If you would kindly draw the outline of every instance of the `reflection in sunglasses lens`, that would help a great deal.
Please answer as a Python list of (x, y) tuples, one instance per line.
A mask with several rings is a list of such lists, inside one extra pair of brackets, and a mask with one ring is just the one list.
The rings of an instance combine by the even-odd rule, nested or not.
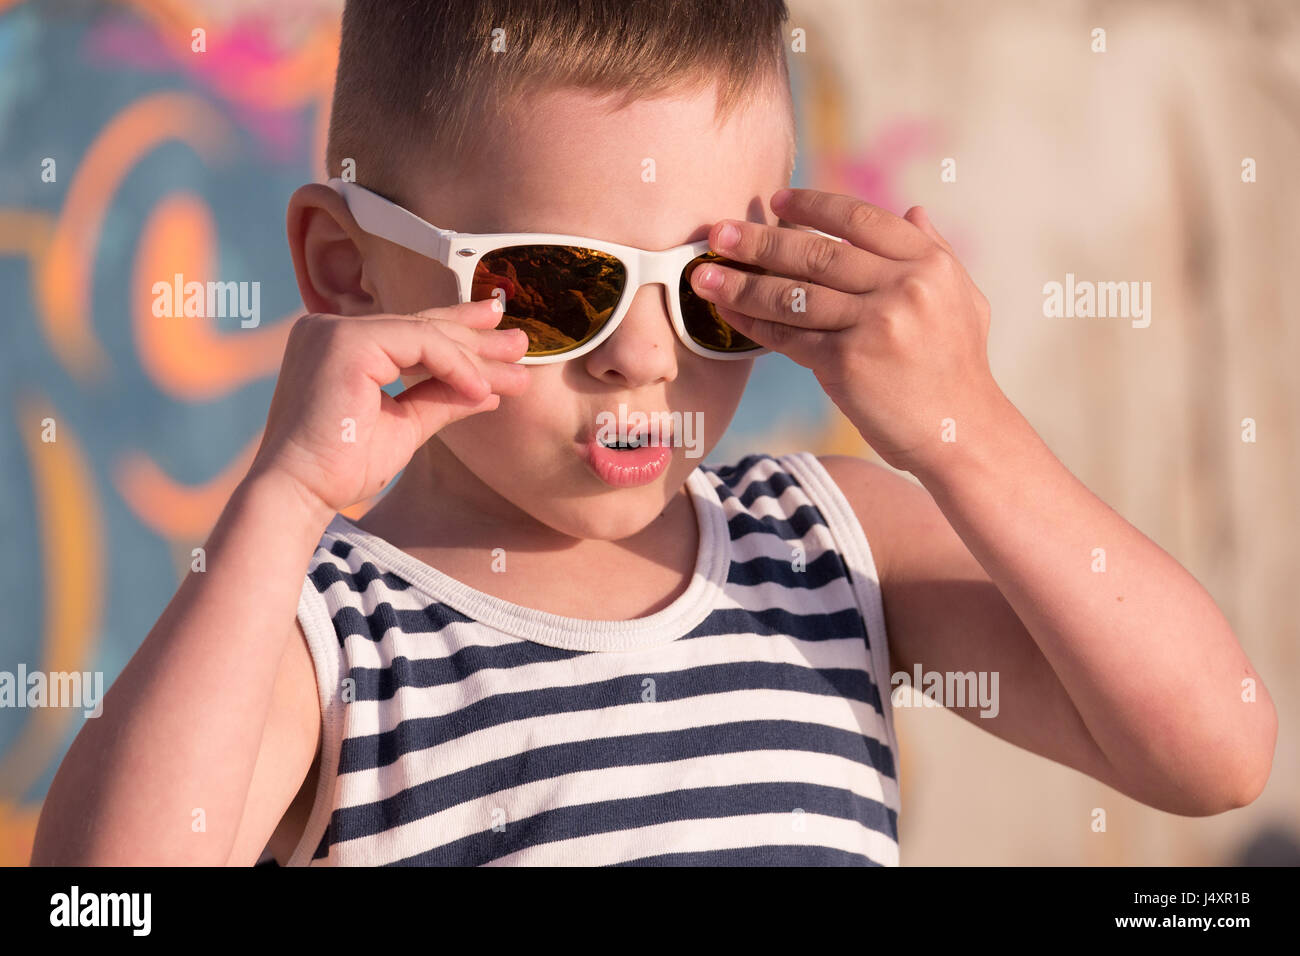
[(713, 304), (695, 294), (690, 284), (690, 277), (694, 270), (706, 262), (717, 262), (728, 267), (748, 272), (763, 272), (762, 267), (746, 263), (730, 261), (709, 251), (690, 261), (683, 271), (679, 286), (679, 292), (683, 321), (688, 334), (698, 344), (707, 349), (723, 352), (742, 352), (760, 348), (757, 344), (727, 324), (718, 314)]
[(498, 328), (522, 328), (529, 337), (528, 355), (539, 356), (565, 352), (584, 344), (600, 331), (610, 317), (626, 285), (626, 269), (615, 256), (595, 250), (568, 246), (542, 245), (522, 245), (495, 250), (484, 255), (477, 264), (473, 278), (471, 300), (487, 299), (499, 288), (504, 297), (505, 314)]

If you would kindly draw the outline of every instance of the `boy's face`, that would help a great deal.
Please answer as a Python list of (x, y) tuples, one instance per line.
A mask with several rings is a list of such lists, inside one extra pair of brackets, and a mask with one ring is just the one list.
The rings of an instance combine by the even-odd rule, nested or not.
[[(613, 541), (640, 532), (660, 514), (725, 431), (740, 399), (754, 360), (722, 361), (692, 354), (673, 333), (664, 286), (647, 284), (636, 293), (626, 317), (612, 336), (588, 354), (561, 363), (529, 367), (530, 383), (523, 395), (501, 398), (499, 408), (447, 425), (417, 455), (414, 464), (432, 469), (438, 502), (507, 521), (519, 521), (515, 507), (565, 536)], [(455, 181), (405, 182), (401, 199), (426, 220), (462, 232), (546, 232), (584, 236), (657, 251), (705, 238), (716, 220), (730, 218), (777, 224), (766, 201), (788, 182), (792, 131), (788, 101), (753, 95), (721, 126), (715, 124), (713, 90), (633, 103), (611, 113), (608, 100), (584, 91), (566, 90), (535, 95), (520, 109), (498, 118), (494, 143), (472, 158)], [(667, 467), (647, 484), (618, 488), (604, 481), (589, 462), (590, 442), (606, 414), (616, 417), (621, 403), (628, 414), (680, 412), (682, 424), (702, 425), (692, 447), (673, 445)], [(455, 283), (449, 269), (384, 243), (382, 262), (366, 261), (382, 310), (401, 314), (456, 302)], [(424, 376), (403, 376), (408, 388)]]

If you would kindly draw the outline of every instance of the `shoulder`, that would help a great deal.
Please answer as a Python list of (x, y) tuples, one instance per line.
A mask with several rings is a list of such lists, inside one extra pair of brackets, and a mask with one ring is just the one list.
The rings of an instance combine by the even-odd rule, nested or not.
[(904, 485), (911, 486), (913, 481), (877, 463), (856, 456), (831, 454), (814, 456), (831, 477), (844, 495), (856, 509), (859, 502), (869, 505), (872, 501), (872, 494), (890, 495), (899, 493)]
[(809, 462), (816, 462), (849, 502), (855, 511), (867, 510), (883, 498), (892, 498), (907, 493), (905, 488), (914, 485), (911, 481), (878, 464), (856, 457), (844, 455), (815, 455), (805, 451), (780, 456), (762, 452), (750, 453), (727, 465), (704, 466), (704, 470), (714, 476), (717, 483), (736, 493), (749, 489), (767, 492), (800, 484), (800, 478), (821, 483), (817, 469), (808, 470)]
[(849, 504), (871, 545), (881, 579), (887, 578), (900, 561), (905, 559), (913, 544), (918, 546), (936, 531), (951, 531), (928, 491), (912, 478), (877, 463), (849, 455), (821, 455), (816, 458)]
[(745, 455), (731, 464), (705, 467), (722, 484), (734, 493), (749, 491), (751, 496), (756, 491), (771, 493), (799, 483), (799, 474), (787, 464), (792, 459), (817, 462), (847, 501), (866, 531), (872, 530), (867, 525), (884, 529), (890, 524), (888, 517), (898, 509), (908, 511), (935, 507), (929, 493), (913, 479), (872, 461), (848, 455), (816, 455), (806, 452), (780, 456), (759, 452)]

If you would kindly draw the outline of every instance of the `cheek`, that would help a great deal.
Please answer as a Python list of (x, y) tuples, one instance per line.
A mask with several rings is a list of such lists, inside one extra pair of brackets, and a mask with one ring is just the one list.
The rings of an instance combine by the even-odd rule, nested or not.
[(390, 259), (383, 260), (376, 275), (376, 283), (380, 291), (379, 311), (396, 315), (408, 315), (431, 308), (452, 306), (458, 302), (458, 292), (454, 274), (444, 266), (409, 250), (401, 250)]
[(716, 441), (730, 422), (739, 404), (753, 366), (753, 359), (730, 362), (711, 361), (707, 385), (695, 392), (697, 407), (688, 411), (703, 411), (706, 432)]
[(530, 369), (531, 380), (527, 389), (518, 396), (503, 396), (497, 410), (473, 415), (444, 427), (439, 435), (466, 465), (497, 468), (552, 457), (564, 450), (561, 446), (572, 440), (579, 427), (576, 395), (565, 388), (552, 371), (553, 367)]

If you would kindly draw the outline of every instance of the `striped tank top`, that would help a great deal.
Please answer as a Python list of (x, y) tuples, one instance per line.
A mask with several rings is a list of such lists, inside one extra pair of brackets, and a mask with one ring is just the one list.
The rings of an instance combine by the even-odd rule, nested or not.
[(878, 580), (866, 538), (846, 499), (816, 457), (806, 452), (783, 456), (753, 454), (728, 467), (697, 466), (686, 481), (701, 532), (694, 576), (680, 597), (655, 614), (624, 621), (585, 620), (536, 611), (469, 588), (336, 514), (310, 562), (297, 610), (315, 665), (323, 717), (319, 782), (307, 826), (287, 865), (897, 865), (899, 795), (887, 645)]

